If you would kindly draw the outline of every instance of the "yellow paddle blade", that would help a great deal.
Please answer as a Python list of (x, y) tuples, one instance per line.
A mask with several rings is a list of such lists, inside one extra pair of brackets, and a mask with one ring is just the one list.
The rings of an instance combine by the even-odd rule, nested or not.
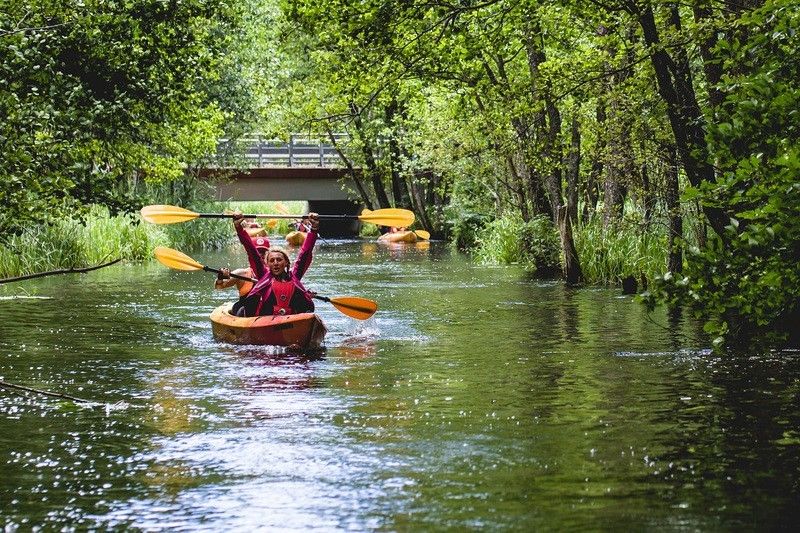
[(424, 240), (430, 240), (430, 234), (428, 231), (424, 230), (414, 230), (414, 233), (420, 238)]
[(156, 247), (154, 251), (155, 256), (159, 262), (168, 267), (176, 270), (189, 271), (203, 270), (203, 265), (199, 263), (190, 257), (176, 250), (164, 247)]
[(170, 224), (188, 221), (199, 217), (199, 214), (180, 207), (168, 205), (150, 205), (142, 208), (140, 212), (144, 220), (151, 223), (160, 224)]
[(406, 209), (394, 208), (386, 208), (373, 211), (367, 209), (363, 210), (361, 215), (357, 217), (363, 221), (378, 225), (387, 226), (407, 227), (414, 223), (415, 217), (414, 213)]
[(266, 221), (266, 226), (270, 228), (270, 229), (274, 229), (276, 226), (278, 222), (276, 219), (270, 219)]
[(378, 307), (376, 302), (360, 297), (336, 297), (329, 300), (339, 311), (346, 315), (359, 320), (365, 320), (369, 318), (376, 312)]

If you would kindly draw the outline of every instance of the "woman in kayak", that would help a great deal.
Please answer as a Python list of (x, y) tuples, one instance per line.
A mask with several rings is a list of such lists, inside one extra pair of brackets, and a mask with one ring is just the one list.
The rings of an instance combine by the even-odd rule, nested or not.
[[(249, 293), (253, 286), (252, 282), (230, 277), (231, 271), (227, 268), (221, 268), (214, 285), (215, 289), (223, 289), (235, 286), (239, 292), (240, 301)], [(270, 241), (265, 237), (251, 237), (252, 242), (256, 249), (262, 265), (266, 268), (266, 257), (270, 247)], [(256, 269), (251, 265), (250, 267), (233, 270), (233, 274), (250, 278), (256, 277)], [(233, 305), (236, 310), (240, 307), (242, 303), (238, 302)]]
[(282, 315), (314, 311), (313, 296), (302, 284), (301, 280), (311, 263), (319, 226), (319, 216), (315, 213), (309, 213), (308, 217), (310, 228), (293, 266), (286, 251), (278, 248), (271, 248), (266, 257), (266, 265), (260, 261), (257, 250), (241, 224), (242, 218), (238, 212), (234, 217), (234, 225), (238, 236), (248, 255), (248, 259), (255, 275), (258, 280), (248, 294), (240, 300), (241, 304), (231, 312), (240, 316)]

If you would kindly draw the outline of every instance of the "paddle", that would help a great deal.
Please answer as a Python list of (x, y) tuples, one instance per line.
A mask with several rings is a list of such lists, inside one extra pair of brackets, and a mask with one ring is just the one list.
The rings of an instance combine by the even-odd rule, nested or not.
[[(359, 320), (365, 320), (371, 317), (377, 310), (377, 303), (368, 299), (357, 297), (341, 297), (331, 298), (313, 294), (313, 298), (330, 303), (338, 310), (346, 315)], [(203, 265), (185, 254), (176, 250), (164, 247), (156, 247), (154, 253), (159, 262), (170, 268), (185, 271), (193, 271), (202, 270), (219, 274), (220, 270)], [(257, 282), (257, 279), (231, 273), (230, 277), (246, 281)]]
[[(412, 230), (416, 236), (424, 240), (430, 240), (430, 233), (425, 230)], [(374, 213), (377, 211), (372, 211), (368, 209), (364, 209), (362, 212), (362, 216), (366, 214)], [(406, 227), (408, 224), (392, 224), (392, 226), (401, 227)], [(378, 225), (388, 226), (390, 224), (383, 224), (372, 222)]]
[[(152, 205), (141, 208), (141, 214), (145, 221), (157, 224), (169, 224), (189, 221), (199, 217), (206, 218), (231, 218), (235, 215), (228, 213), (197, 213), (180, 207), (168, 205)], [(387, 208), (374, 211), (364, 210), (361, 215), (323, 214), (319, 215), (319, 219), (347, 219), (356, 218), (362, 221), (385, 226), (408, 226), (414, 222), (415, 217), (412, 211), (396, 208)], [(280, 218), (295, 219), (304, 215), (274, 214), (244, 214), (243, 218), (264, 218), (275, 219)]]

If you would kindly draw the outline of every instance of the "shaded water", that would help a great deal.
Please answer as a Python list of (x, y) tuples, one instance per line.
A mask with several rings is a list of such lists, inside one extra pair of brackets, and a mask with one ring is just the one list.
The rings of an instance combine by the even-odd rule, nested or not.
[[(800, 354), (792, 352), (719, 357), (704, 350), (691, 325), (645, 314), (641, 307), (612, 289), (568, 289), (559, 283), (527, 280), (517, 267), (480, 268), (438, 244), (391, 248), (365, 242), (330, 241), (320, 244), (306, 286), (325, 295), (359, 295), (379, 301), (381, 309), (373, 319), (359, 324), (321, 302), (317, 309), (328, 325), (327, 352), (320, 358), (289, 357), (270, 349), (219, 344), (212, 339), (207, 314), (233, 294), (212, 289), (212, 275), (170, 271), (157, 264), (116, 266), (81, 276), (56, 276), (0, 288), (0, 375), (4, 380), (102, 402), (88, 408), (69, 401), (0, 389), (0, 523), (8, 528), (133, 528), (143, 530), (295, 529), (354, 530), (483, 529), (712, 530), (788, 528), (797, 518), (800, 472)], [(197, 253), (192, 256), (211, 266), (237, 265), (244, 256), (234, 248), (223, 253)], [(8, 299), (25, 293), (36, 298)]]

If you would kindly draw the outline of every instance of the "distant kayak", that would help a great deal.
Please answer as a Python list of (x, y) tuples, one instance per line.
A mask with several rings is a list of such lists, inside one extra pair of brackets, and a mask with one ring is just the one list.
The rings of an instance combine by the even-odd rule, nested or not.
[(305, 232), (296, 231), (292, 231), (286, 235), (285, 239), (287, 243), (291, 245), (298, 246), (302, 244), (305, 240), (306, 236)]
[(262, 237), (267, 235), (267, 229), (263, 227), (258, 227), (260, 228), (245, 228), (245, 230), (251, 238), (252, 237)]
[(210, 316), (212, 323), (213, 336), (218, 340), (235, 344), (249, 344), (282, 346), (286, 347), (294, 345), (305, 351), (319, 349), (328, 330), (321, 319), (314, 313), (303, 313), (291, 315), (274, 315), (254, 317), (239, 317), (229, 314), (233, 303), (226, 303), (216, 308)]
[(401, 242), (412, 243), (417, 242), (418, 238), (414, 231), (408, 230), (403, 231), (391, 232), (381, 235), (378, 239), (378, 241), (383, 242), (387, 242), (394, 243)]

